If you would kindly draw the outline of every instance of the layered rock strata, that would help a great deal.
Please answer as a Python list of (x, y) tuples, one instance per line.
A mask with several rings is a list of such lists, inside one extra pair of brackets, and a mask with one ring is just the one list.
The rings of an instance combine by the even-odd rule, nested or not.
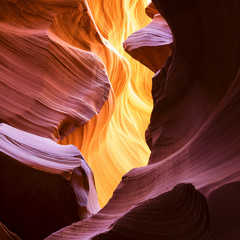
[(0, 15), (0, 57), (1, 61), (0, 70), (0, 89), (1, 93), (0, 104), (0, 117), (1, 121), (28, 132), (45, 137), (57, 140), (62, 139), (76, 128), (89, 121), (95, 114), (99, 112), (103, 104), (107, 100), (109, 93), (110, 85), (104, 65), (98, 57), (90, 52), (75, 47), (64, 41), (57, 35), (51, 27), (56, 15), (64, 14), (66, 11), (78, 9), (78, 1), (60, 1), (49, 3), (45, 1), (35, 1), (31, 3), (24, 1), (18, 1), (14, 2), (3, 0)]
[(126, 239), (132, 240), (143, 239), (151, 239), (155, 240), (164, 239), (168, 240), (183, 239), (213, 239), (209, 223), (209, 216), (207, 202), (204, 196), (194, 189), (193, 185), (187, 184), (179, 184), (170, 191), (140, 203), (134, 207), (110, 226), (107, 232), (103, 233), (92, 238), (94, 240), (102, 239), (106, 240), (117, 239), (115, 240)]
[[(62, 144), (72, 144), (78, 147), (94, 173), (101, 206), (105, 205), (124, 174), (133, 168), (146, 165), (150, 152), (145, 141), (144, 133), (149, 121), (152, 108), (151, 85), (152, 72), (125, 53), (122, 47), (122, 42), (128, 35), (149, 23), (150, 19), (144, 15), (144, 8), (147, 0), (132, 1), (126, 0), (120, 1), (110, 0), (103, 3), (102, 0), (64, 0), (50, 1), (40, 0), (32, 1), (22, 0), (14, 1), (2, 0), (0, 12), (0, 37), (2, 38), (0, 50), (0, 89), (3, 93), (0, 98), (0, 121), (11, 125), (19, 129), (58, 141)], [(107, 174), (102, 178), (102, 167)], [(111, 14), (113, 9), (119, 9), (115, 14)]]

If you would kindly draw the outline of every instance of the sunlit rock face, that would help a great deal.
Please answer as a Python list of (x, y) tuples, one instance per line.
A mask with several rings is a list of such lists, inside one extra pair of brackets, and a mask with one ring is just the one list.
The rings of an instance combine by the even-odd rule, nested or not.
[[(19, 129), (56, 140), (60, 140), (60, 144), (73, 144), (78, 147), (93, 171), (95, 176), (99, 199), (102, 206), (107, 202), (124, 174), (133, 168), (146, 165), (150, 154), (149, 149), (145, 141), (145, 131), (148, 126), (152, 109), (151, 86), (151, 79), (153, 74), (150, 70), (133, 60), (124, 50), (122, 46), (123, 41), (132, 33), (147, 25), (151, 20), (145, 14), (144, 9), (147, 4), (145, 0), (137, 1), (104, 1), (100, 0), (96, 1), (39, 1), (4, 1), (1, 16), (1, 30), (2, 42), (1, 51), (3, 62), (1, 74), (1, 92), (5, 93), (2, 99), (1, 120)], [(119, 9), (115, 14), (111, 14), (113, 9)], [(93, 115), (92, 121), (88, 122)], [(101, 112), (97, 114), (102, 106)]]
[[(240, 208), (238, 203), (239, 197), (240, 165), (239, 139), (240, 129), (240, 37), (240, 5), (238, 0), (229, 1), (225, 0), (214, 0), (210, 2), (185, 0), (154, 0), (153, 2), (159, 12), (163, 16), (170, 27), (173, 35), (172, 54), (161, 68), (156, 73), (153, 79), (152, 93), (154, 105), (149, 126), (146, 132), (146, 139), (151, 150), (148, 166), (134, 169), (123, 176), (122, 180), (107, 205), (97, 214), (86, 221), (76, 223), (51, 235), (47, 239), (83, 239), (204, 239), (239, 239)], [(171, 212), (171, 202), (174, 206)], [(177, 232), (180, 225), (182, 229)], [(182, 212), (185, 207), (186, 211)]]
[(15, 233), (19, 235), (22, 239), (42, 239), (53, 232), (76, 221), (82, 220), (96, 213), (100, 209), (95, 188), (93, 175), (91, 170), (76, 147), (71, 145), (63, 146), (56, 143), (51, 140), (18, 130), (5, 124), (0, 124), (0, 191), (1, 195), (0, 202), (0, 220)]

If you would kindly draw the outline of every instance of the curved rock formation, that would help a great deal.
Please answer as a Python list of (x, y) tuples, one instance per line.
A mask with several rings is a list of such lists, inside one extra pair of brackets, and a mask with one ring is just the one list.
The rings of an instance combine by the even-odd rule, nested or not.
[[(240, 6), (239, 1), (215, 0), (208, 2), (204, 1), (176, 0), (153, 0), (154, 4), (170, 26), (173, 36), (172, 54), (161, 69), (154, 75), (152, 92), (154, 102), (154, 106), (149, 127), (146, 134), (151, 153), (148, 166), (134, 169), (125, 175), (108, 203), (99, 213), (85, 221), (76, 223), (53, 234), (46, 239), (80, 239), (114, 239), (140, 239), (153, 238), (151, 234), (147, 235), (155, 225), (155, 219), (150, 220), (143, 224), (138, 214), (140, 212), (143, 219), (150, 211), (154, 211), (154, 200), (159, 199), (170, 189), (182, 182), (193, 184), (198, 191), (206, 197), (209, 209), (210, 227), (208, 217), (197, 216), (194, 220), (186, 214), (181, 222), (188, 221), (192, 223), (199, 221), (198, 226), (206, 226), (212, 229), (212, 236), (207, 229), (207, 234), (200, 230), (202, 235), (198, 235), (197, 230), (189, 239), (235, 239), (239, 237), (239, 223), (240, 209), (235, 199), (239, 199), (238, 188), (240, 180), (240, 155), (239, 151), (240, 117), (240, 45), (239, 18)], [(161, 230), (163, 226), (171, 226), (167, 220), (158, 223), (158, 230), (155, 236), (161, 236)], [(180, 209), (180, 205), (175, 204), (175, 209), (168, 216), (175, 220), (174, 216)], [(188, 239), (177, 235), (172, 239)], [(152, 207), (147, 204), (152, 201)], [(205, 216), (209, 215), (205, 211)]]
[(153, 15), (153, 21), (148, 25), (144, 28), (136, 32), (129, 36), (127, 40), (123, 44), (123, 46), (126, 52), (127, 52), (134, 58), (146, 66), (154, 72), (156, 72), (162, 67), (165, 62), (167, 58), (171, 53), (171, 49), (172, 37), (171, 31), (168, 25), (164, 19), (160, 14)]
[[(103, 5), (101, 0), (94, 1), (74, 0), (68, 1), (64, 0), (52, 1), (39, 0), (30, 2), (25, 0), (12, 1), (2, 0), (0, 12), (1, 62), (0, 71), (0, 89), (3, 93), (0, 99), (0, 121), (11, 125), (22, 130), (53, 139), (63, 144), (73, 144), (78, 147), (93, 171), (95, 175), (100, 202), (102, 206), (108, 201), (117, 185), (121, 181), (121, 176), (134, 167), (146, 165), (150, 152), (145, 141), (145, 130), (148, 124), (152, 108), (151, 85), (152, 72), (135, 61), (125, 53), (122, 47), (123, 40), (133, 32), (143, 27), (149, 23), (150, 19), (144, 15), (145, 0), (137, 1), (105, 1)], [(107, 174), (103, 180), (102, 176), (102, 170), (103, 166)], [(113, 8), (121, 10), (114, 14), (110, 14)], [(102, 106), (102, 111), (97, 114)], [(110, 142), (112, 147), (108, 148)], [(136, 150), (135, 154), (131, 153)]]
[[(240, 43), (240, 0), (213, 0), (208, 2), (204, 0), (154, 0), (155, 10), (152, 3), (146, 11), (154, 21), (144, 29), (131, 35), (138, 28), (149, 23), (147, 16), (143, 17), (143, 1), (90, 0), (68, 1), (52, 1), (40, 0), (28, 5), (25, 0), (4, 0), (3, 4), (6, 14), (1, 8), (1, 27), (3, 35), (3, 56), (7, 65), (2, 61), (3, 76), (8, 80), (7, 69), (14, 71), (11, 60), (5, 56), (11, 53), (8, 46), (15, 49), (17, 67), (21, 67), (16, 77), (20, 77), (25, 66), (33, 67), (34, 72), (30, 72), (28, 76), (38, 74), (40, 70), (33, 64), (45, 62), (29, 54), (32, 61), (27, 63), (20, 46), (9, 45), (11, 37), (15, 36), (17, 42), (29, 41), (29, 47), (41, 40), (52, 48), (60, 45), (60, 52), (56, 51), (57, 60), (50, 57), (50, 65), (61, 58), (63, 66), (68, 66), (67, 74), (76, 81), (85, 73), (77, 74), (80, 70), (74, 65), (76, 56), (82, 52), (96, 63), (105, 78), (96, 79), (100, 85), (102, 101), (98, 101), (98, 94), (93, 105), (106, 100), (110, 88), (109, 98), (104, 104), (100, 113), (95, 115), (86, 125), (69, 134), (75, 127), (82, 123), (80, 118), (73, 118), (70, 112), (66, 118), (58, 118), (58, 125), (54, 123), (52, 129), (43, 127), (43, 133), (37, 126), (33, 133), (52, 138), (60, 133), (61, 137), (69, 136), (61, 142), (75, 144), (87, 159), (96, 174), (101, 205), (106, 203), (121, 174), (146, 162), (149, 152), (144, 141), (144, 133), (151, 106), (149, 91), (151, 84), (147, 81), (151, 73), (145, 67), (139, 72), (140, 64), (133, 61), (123, 50), (119, 43), (130, 36), (125, 45), (130, 54), (155, 72), (152, 83), (152, 96), (154, 105), (149, 126), (146, 132), (146, 140), (151, 151), (148, 166), (135, 168), (123, 176), (111, 199), (97, 214), (58, 230), (62, 226), (78, 220), (77, 212), (80, 205), (83, 213), (96, 204), (90, 202), (97, 197), (88, 196), (92, 193), (86, 182), (87, 178), (94, 188), (90, 170), (84, 163), (79, 152), (72, 146), (61, 146), (47, 139), (17, 130), (9, 126), (1, 125), (2, 168), (0, 176), (14, 184), (10, 187), (2, 181), (1, 192), (12, 194), (11, 187), (16, 194), (23, 194), (27, 185), (37, 200), (37, 205), (29, 205), (34, 208), (39, 205), (39, 199), (45, 201), (49, 212), (53, 211), (53, 218), (43, 215), (40, 219), (56, 223), (55, 218), (59, 214), (60, 224), (50, 229), (47, 223), (46, 232), (56, 231), (46, 239), (83, 239), (142, 239), (235, 240), (239, 238), (240, 209), (238, 205), (240, 174), (240, 141)], [(73, 208), (65, 207), (69, 199), (62, 198), (57, 210), (47, 205), (54, 203), (45, 200), (46, 195), (70, 197)], [(15, 208), (18, 198), (0, 198), (1, 206), (11, 205), (10, 210)], [(9, 86), (20, 94), (27, 90), (25, 85), (9, 80)], [(25, 98), (16, 97), (17, 102), (9, 103), (9, 107), (25, 106)], [(7, 170), (12, 162), (12, 168), (21, 166), (22, 171), (14, 170), (14, 176), (10, 176)], [(26, 184), (30, 182), (28, 175), (41, 188)], [(101, 61), (105, 64), (107, 73), (111, 83), (110, 87), (104, 70)], [(84, 168), (70, 168), (70, 165), (78, 163)], [(10, 229), (18, 234), (14, 225), (6, 224)], [(69, 64), (65, 57), (70, 55), (74, 63)], [(39, 119), (30, 117), (24, 115), (31, 123)], [(17, 116), (16, 124), (27, 126), (25, 119), (23, 125)], [(36, 89), (48, 89), (51, 94), (50, 88), (36, 85)], [(89, 94), (96, 94), (92, 83)], [(40, 199), (35, 191), (45, 192)], [(30, 218), (26, 218), (25, 226), (31, 225)], [(16, 183), (21, 173), (19, 185), (24, 187), (17, 188)], [(38, 227), (38, 237), (45, 237)], [(9, 93), (7, 86), (2, 97), (8, 98), (4, 94)], [(165, 64), (161, 56), (165, 59), (171, 51), (172, 55), (167, 58)], [(89, 210), (87, 216), (97, 211), (98, 207), (93, 211)], [(19, 29), (20, 23), (29, 27)], [(68, 159), (62, 164), (62, 156)], [(29, 168), (33, 172), (33, 176), (28, 174)], [(30, 168), (33, 164), (40, 170)], [(29, 97), (38, 91), (29, 92)], [(65, 149), (61, 154), (57, 149)], [(61, 110), (65, 105), (59, 103)], [(26, 229), (24, 233), (33, 234)], [(129, 20), (131, 14), (136, 17)], [(44, 25), (45, 32), (40, 31)], [(85, 67), (91, 71), (89, 64)], [(29, 49), (26, 43), (23, 48)], [(26, 107), (29, 102), (26, 96)], [(27, 35), (31, 28), (31, 36)], [(157, 26), (164, 27), (161, 31)], [(156, 9), (161, 15), (156, 15)], [(62, 76), (55, 75), (61, 80)], [(5, 117), (2, 121), (8, 122)], [(172, 38), (167, 23), (171, 30)], [(24, 201), (21, 205), (27, 205)]]
[[(153, 73), (130, 57), (123, 49), (122, 43), (127, 36), (145, 26), (151, 21), (147, 16), (145, 16), (144, 10), (146, 0), (134, 1), (125, 0), (121, 1), (111, 0), (107, 1), (97, 0), (88, 0), (86, 5), (82, 0), (78, 10), (70, 11), (55, 18), (52, 27), (53, 31), (65, 41), (73, 45), (78, 48), (84, 48), (89, 51), (89, 49), (100, 58), (105, 65), (112, 88), (108, 100), (103, 106), (99, 114), (95, 115), (88, 123), (78, 129), (61, 141), (62, 144), (73, 144), (78, 147), (94, 173), (100, 204), (102, 207), (106, 204), (124, 174), (133, 168), (146, 165), (149, 158), (150, 152), (145, 140), (145, 131), (149, 122), (150, 116), (152, 109), (151, 86), (151, 80)], [(112, 14), (113, 9), (119, 9)], [(84, 23), (87, 23), (88, 27), (84, 27)], [(104, 169), (104, 178), (103, 173), (102, 169)]]
[[(149, 156), (149, 150), (144, 140), (144, 132), (149, 119), (151, 108), (151, 97), (140, 93), (150, 89), (151, 83), (143, 74), (137, 78), (141, 83), (133, 81), (142, 66), (129, 60), (134, 67), (133, 75), (131, 77), (129, 62), (114, 49), (112, 44), (116, 47), (121, 45), (111, 40), (123, 41), (114, 37), (116, 26), (105, 17), (104, 22), (112, 29), (105, 35), (112, 43), (107, 42), (100, 34), (104, 34), (103, 27), (98, 30), (87, 5), (85, 1), (51, 1), (39, 0), (30, 3), (24, 0), (14, 1), (4, 0), (0, 11), (1, 49), (1, 95), (1, 121), (30, 133), (56, 140), (61, 139), (70, 133), (77, 127), (88, 121), (93, 115), (97, 113), (108, 96), (110, 86), (104, 69), (100, 59), (105, 63), (112, 86), (108, 100), (104, 105), (101, 114), (95, 116), (86, 126), (79, 128), (65, 140), (61, 143), (74, 143), (82, 152), (92, 166), (98, 181), (99, 194), (102, 205), (108, 200), (113, 190), (120, 180), (122, 175), (132, 168), (145, 164)], [(29, 150), (19, 139), (16, 146), (11, 146), (9, 150), (13, 153), (17, 148), (21, 156), (16, 160), (44, 171), (55, 171), (61, 174), (61, 164), (57, 163), (55, 157), (61, 157), (62, 152), (57, 156), (51, 157), (47, 161), (43, 161), (48, 153), (41, 151), (36, 147)], [(136, 2), (132, 8), (133, 14), (137, 14), (136, 21), (129, 24), (128, 11), (132, 3), (126, 1), (121, 5), (124, 17), (122, 26), (128, 25), (128, 31), (119, 31), (122, 39), (149, 21), (147, 17), (143, 21), (139, 13), (143, 12), (143, 1)], [(39, 156), (33, 161), (27, 157), (22, 158), (22, 154), (26, 153), (31, 155), (37, 152)], [(111, 1), (105, 9), (111, 9), (113, 4), (120, 4), (115, 1)], [(102, 178), (102, 165), (107, 173), (106, 177)], [(102, 1), (89, 2), (90, 8)], [(138, 154), (133, 157), (131, 149), (137, 150)], [(144, 68), (144, 72), (151, 75), (150, 71)], [(85, 193), (85, 189), (80, 191), (80, 195)], [(48, 141), (49, 148), (53, 144)], [(120, 167), (116, 166), (116, 158)], [(108, 148), (111, 142), (112, 148)]]
[(156, 14), (160, 14), (159, 13), (154, 4), (152, 3), (154, 2), (150, 2), (148, 6), (146, 7), (145, 12), (149, 17), (153, 19)]
[(0, 191), (1, 195), (0, 202), (0, 220), (14, 232), (18, 234), (22, 239), (42, 239), (54, 231), (65, 226), (88, 217), (95, 213), (99, 210), (99, 206), (92, 172), (76, 147), (70, 145), (66, 146), (59, 145), (51, 140), (18, 130), (5, 124), (0, 124), (0, 150), (1, 154), (0, 159)]
[[(0, 113), (2, 121), (20, 129), (45, 137), (58, 140), (63, 138), (71, 132), (77, 127), (82, 125), (91, 119), (101, 108), (103, 104), (108, 98), (110, 85), (104, 66), (97, 56), (89, 52), (76, 48), (60, 39), (50, 28), (55, 15), (64, 14), (66, 10), (78, 9), (77, 1), (66, 2), (62, 1), (52, 3), (44, 1), (34, 1), (31, 5), (25, 1), (16, 1), (15, 3), (4, 0), (1, 10), (0, 29), (0, 40), (1, 64), (0, 75), (1, 81), (0, 90), (2, 94), (0, 101), (1, 106)], [(44, 10), (48, 7), (48, 11)]]
[(193, 185), (187, 184), (180, 184), (175, 187), (171, 191), (145, 201), (134, 207), (110, 226), (110, 230), (91, 239), (94, 240), (110, 240), (114, 239), (118, 240), (123, 239), (144, 239), (151, 239), (155, 240), (164, 239), (168, 240), (185, 239), (213, 239), (209, 223), (209, 216), (207, 202), (204, 196), (194, 189)]

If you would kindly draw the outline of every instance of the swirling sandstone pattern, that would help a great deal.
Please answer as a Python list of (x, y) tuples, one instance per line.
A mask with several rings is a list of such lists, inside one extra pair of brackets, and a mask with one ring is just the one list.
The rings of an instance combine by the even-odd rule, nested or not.
[[(78, 147), (94, 172), (101, 205), (106, 204), (124, 173), (135, 167), (146, 165), (150, 152), (145, 141), (144, 133), (149, 121), (152, 105), (152, 101), (150, 93), (152, 72), (131, 59), (124, 51), (122, 47), (122, 42), (128, 35), (149, 23), (148, 17), (144, 15), (145, 0), (130, 2), (126, 0), (119, 2), (114, 0), (108, 1), (103, 4), (101, 0), (96, 1), (72, 0), (47, 1), (41, 0), (29, 2), (25, 0), (12, 1), (2, 0), (0, 12), (1, 61), (0, 78), (1, 98), (0, 117), (1, 121), (28, 132), (59, 141), (63, 144), (73, 144)], [(115, 15), (109, 14), (113, 8), (120, 9)], [(103, 167), (107, 174), (102, 179), (102, 171)], [(129, 8), (131, 11), (132, 19), (129, 18)], [(99, 115), (98, 113), (103, 104), (103, 109)], [(121, 23), (115, 20), (121, 18)], [(138, 154), (131, 154), (134, 150)], [(89, 123), (81, 127), (85, 122)], [(87, 122), (94, 116), (93, 120)], [(110, 87), (108, 76), (111, 82)]]
[(1, 91), (0, 107), (1, 120), (13, 126), (26, 131), (45, 137), (58, 140), (63, 138), (71, 132), (78, 126), (82, 125), (91, 119), (101, 108), (103, 104), (108, 98), (110, 85), (104, 66), (98, 57), (90, 52), (84, 51), (65, 42), (56, 35), (51, 28), (51, 25), (54, 20), (54, 15), (66, 14), (65, 11), (73, 11), (78, 8), (77, 1), (62, 1), (50, 3), (45, 1), (34, 1), (30, 4), (25, 1), (16, 1), (15, 3), (4, 0), (1, 7), (0, 32), (0, 51), (1, 63), (0, 67)]
[[(147, 133), (147, 141), (151, 149), (151, 154), (148, 166), (134, 169), (125, 175), (107, 205), (97, 214), (87, 220), (69, 226), (51, 235), (48, 239), (116, 239), (160, 239), (164, 232), (176, 220), (175, 216), (182, 211), (180, 204), (175, 204), (174, 212), (167, 208), (163, 210), (170, 211), (167, 215), (171, 220), (161, 218), (157, 220), (151, 218), (155, 210), (154, 202), (168, 196), (174, 201), (169, 190), (176, 191), (175, 186), (181, 182), (192, 183), (198, 191), (206, 197), (209, 210), (203, 197), (200, 206), (205, 206), (193, 220), (190, 213), (191, 206), (190, 202), (181, 222), (189, 221), (187, 227), (181, 228), (183, 234), (189, 230), (192, 234), (185, 236), (177, 235), (168, 239), (239, 239), (239, 222), (240, 210), (238, 202), (239, 196), (240, 168), (240, 144), (239, 140), (240, 130), (240, 34), (240, 4), (238, 0), (229, 1), (225, 0), (202, 1), (178, 0), (153, 0), (154, 4), (170, 26), (173, 36), (172, 54), (161, 69), (154, 75), (152, 92), (154, 103), (154, 107)], [(155, 233), (151, 231), (156, 224), (158, 227)], [(191, 228), (199, 220), (198, 228)], [(191, 194), (185, 194), (186, 199), (191, 199)], [(193, 197), (192, 204), (196, 204), (197, 198)], [(180, 191), (176, 195), (180, 197)], [(179, 185), (186, 187), (190, 185)]]
[[(39, 137), (44, 136), (56, 140), (68, 135), (61, 143), (71, 143), (76, 145), (86, 157), (96, 174), (101, 205), (105, 204), (122, 173), (147, 161), (149, 152), (144, 141), (144, 133), (151, 108), (150, 92), (151, 84), (147, 81), (152, 72), (144, 68), (140, 71), (140, 64), (133, 61), (122, 49), (121, 43), (131, 34), (125, 45), (129, 53), (156, 73), (152, 82), (152, 94), (154, 107), (146, 134), (146, 140), (151, 151), (148, 166), (133, 169), (123, 176), (112, 197), (103, 209), (93, 216), (64, 228), (50, 235), (47, 239), (134, 239), (235, 240), (239, 238), (240, 221), (239, 194), (240, 170), (240, 97), (240, 5), (239, 0), (198, 0), (154, 0), (146, 11), (154, 21), (144, 29), (132, 34), (135, 30), (148, 24), (150, 19), (143, 15), (143, 1), (101, 1), (54, 1), (38, 0), (28, 4), (25, 0), (4, 0), (0, 11), (1, 45), (1, 84), (2, 98), (1, 121), (35, 134), (26, 133), (4, 124), (1, 125), (1, 172), (0, 176), (10, 180), (7, 185), (2, 182), (1, 192), (15, 193), (24, 194), (21, 187), (15, 186), (21, 173), (19, 185), (26, 189), (25, 181), (29, 182), (28, 168), (33, 172), (31, 179), (43, 188), (32, 187), (32, 191), (42, 190), (54, 195), (63, 196), (61, 205), (67, 206), (64, 191), (70, 193), (73, 209), (58, 208), (53, 215), (64, 222), (45, 232), (53, 231), (78, 219), (77, 213), (80, 205), (88, 215), (97, 211), (96, 196), (90, 170), (84, 162), (78, 150), (72, 146), (61, 146), (49, 139)], [(2, 205), (20, 203), (13, 198), (1, 198)], [(29, 231), (28, 226), (36, 226), (27, 218), (25, 234), (34, 234), (34, 228)], [(87, 178), (91, 184), (95, 197), (85, 196), (92, 193), (85, 184)], [(14, 176), (9, 176), (9, 163), (13, 168), (21, 166), (21, 171), (13, 170)], [(86, 122), (94, 115), (92, 119), (84, 126), (71, 133), (75, 128)], [(45, 215), (42, 221), (56, 222)], [(37, 237), (44, 237), (39, 227)], [(82, 112), (86, 98), (87, 106), (86, 111)], [(87, 211), (90, 206), (96, 206), (94, 211)], [(146, 51), (145, 59), (139, 55)], [(56, 182), (50, 188), (48, 182)], [(38, 183), (39, 179), (44, 180), (44, 184)], [(66, 92), (67, 96), (57, 97)], [(67, 75), (69, 81), (63, 82)], [(156, 16), (156, 8), (160, 14)], [(19, 161), (26, 165), (18, 165)], [(3, 206), (0, 213), (5, 212)], [(157, 26), (166, 28), (161, 30)]]
[(156, 14), (159, 14), (159, 11), (158, 11), (153, 3), (154, 2), (150, 2), (148, 6), (146, 7), (145, 12), (149, 17), (153, 19)]
[(139, 204), (132, 209), (110, 226), (110, 230), (93, 238), (93, 240), (102, 239), (109, 240), (114, 239), (118, 240), (123, 239), (151, 239), (155, 240), (162, 239), (170, 240), (181, 239), (213, 239), (211, 230), (209, 224), (209, 219), (207, 202), (204, 196), (195, 190), (193, 186), (189, 184), (179, 184), (171, 191), (145, 201)]

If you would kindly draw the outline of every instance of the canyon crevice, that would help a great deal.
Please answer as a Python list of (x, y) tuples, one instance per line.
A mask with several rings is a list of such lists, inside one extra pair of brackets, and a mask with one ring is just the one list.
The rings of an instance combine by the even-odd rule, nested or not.
[(1, 239), (37, 239), (60, 240), (109, 239), (144, 240), (148, 239), (187, 240), (237, 240), (240, 234), (239, 182), (240, 178), (240, 2), (236, 0), (193, 1), (189, 0), (155, 0), (147, 6), (146, 1), (95, 1), (91, 0), (53, 1), (37, 0), (30, 3), (24, 0), (12, 1), (3, 0), (0, 12), (0, 80), (1, 100), (0, 151), (0, 235)]

